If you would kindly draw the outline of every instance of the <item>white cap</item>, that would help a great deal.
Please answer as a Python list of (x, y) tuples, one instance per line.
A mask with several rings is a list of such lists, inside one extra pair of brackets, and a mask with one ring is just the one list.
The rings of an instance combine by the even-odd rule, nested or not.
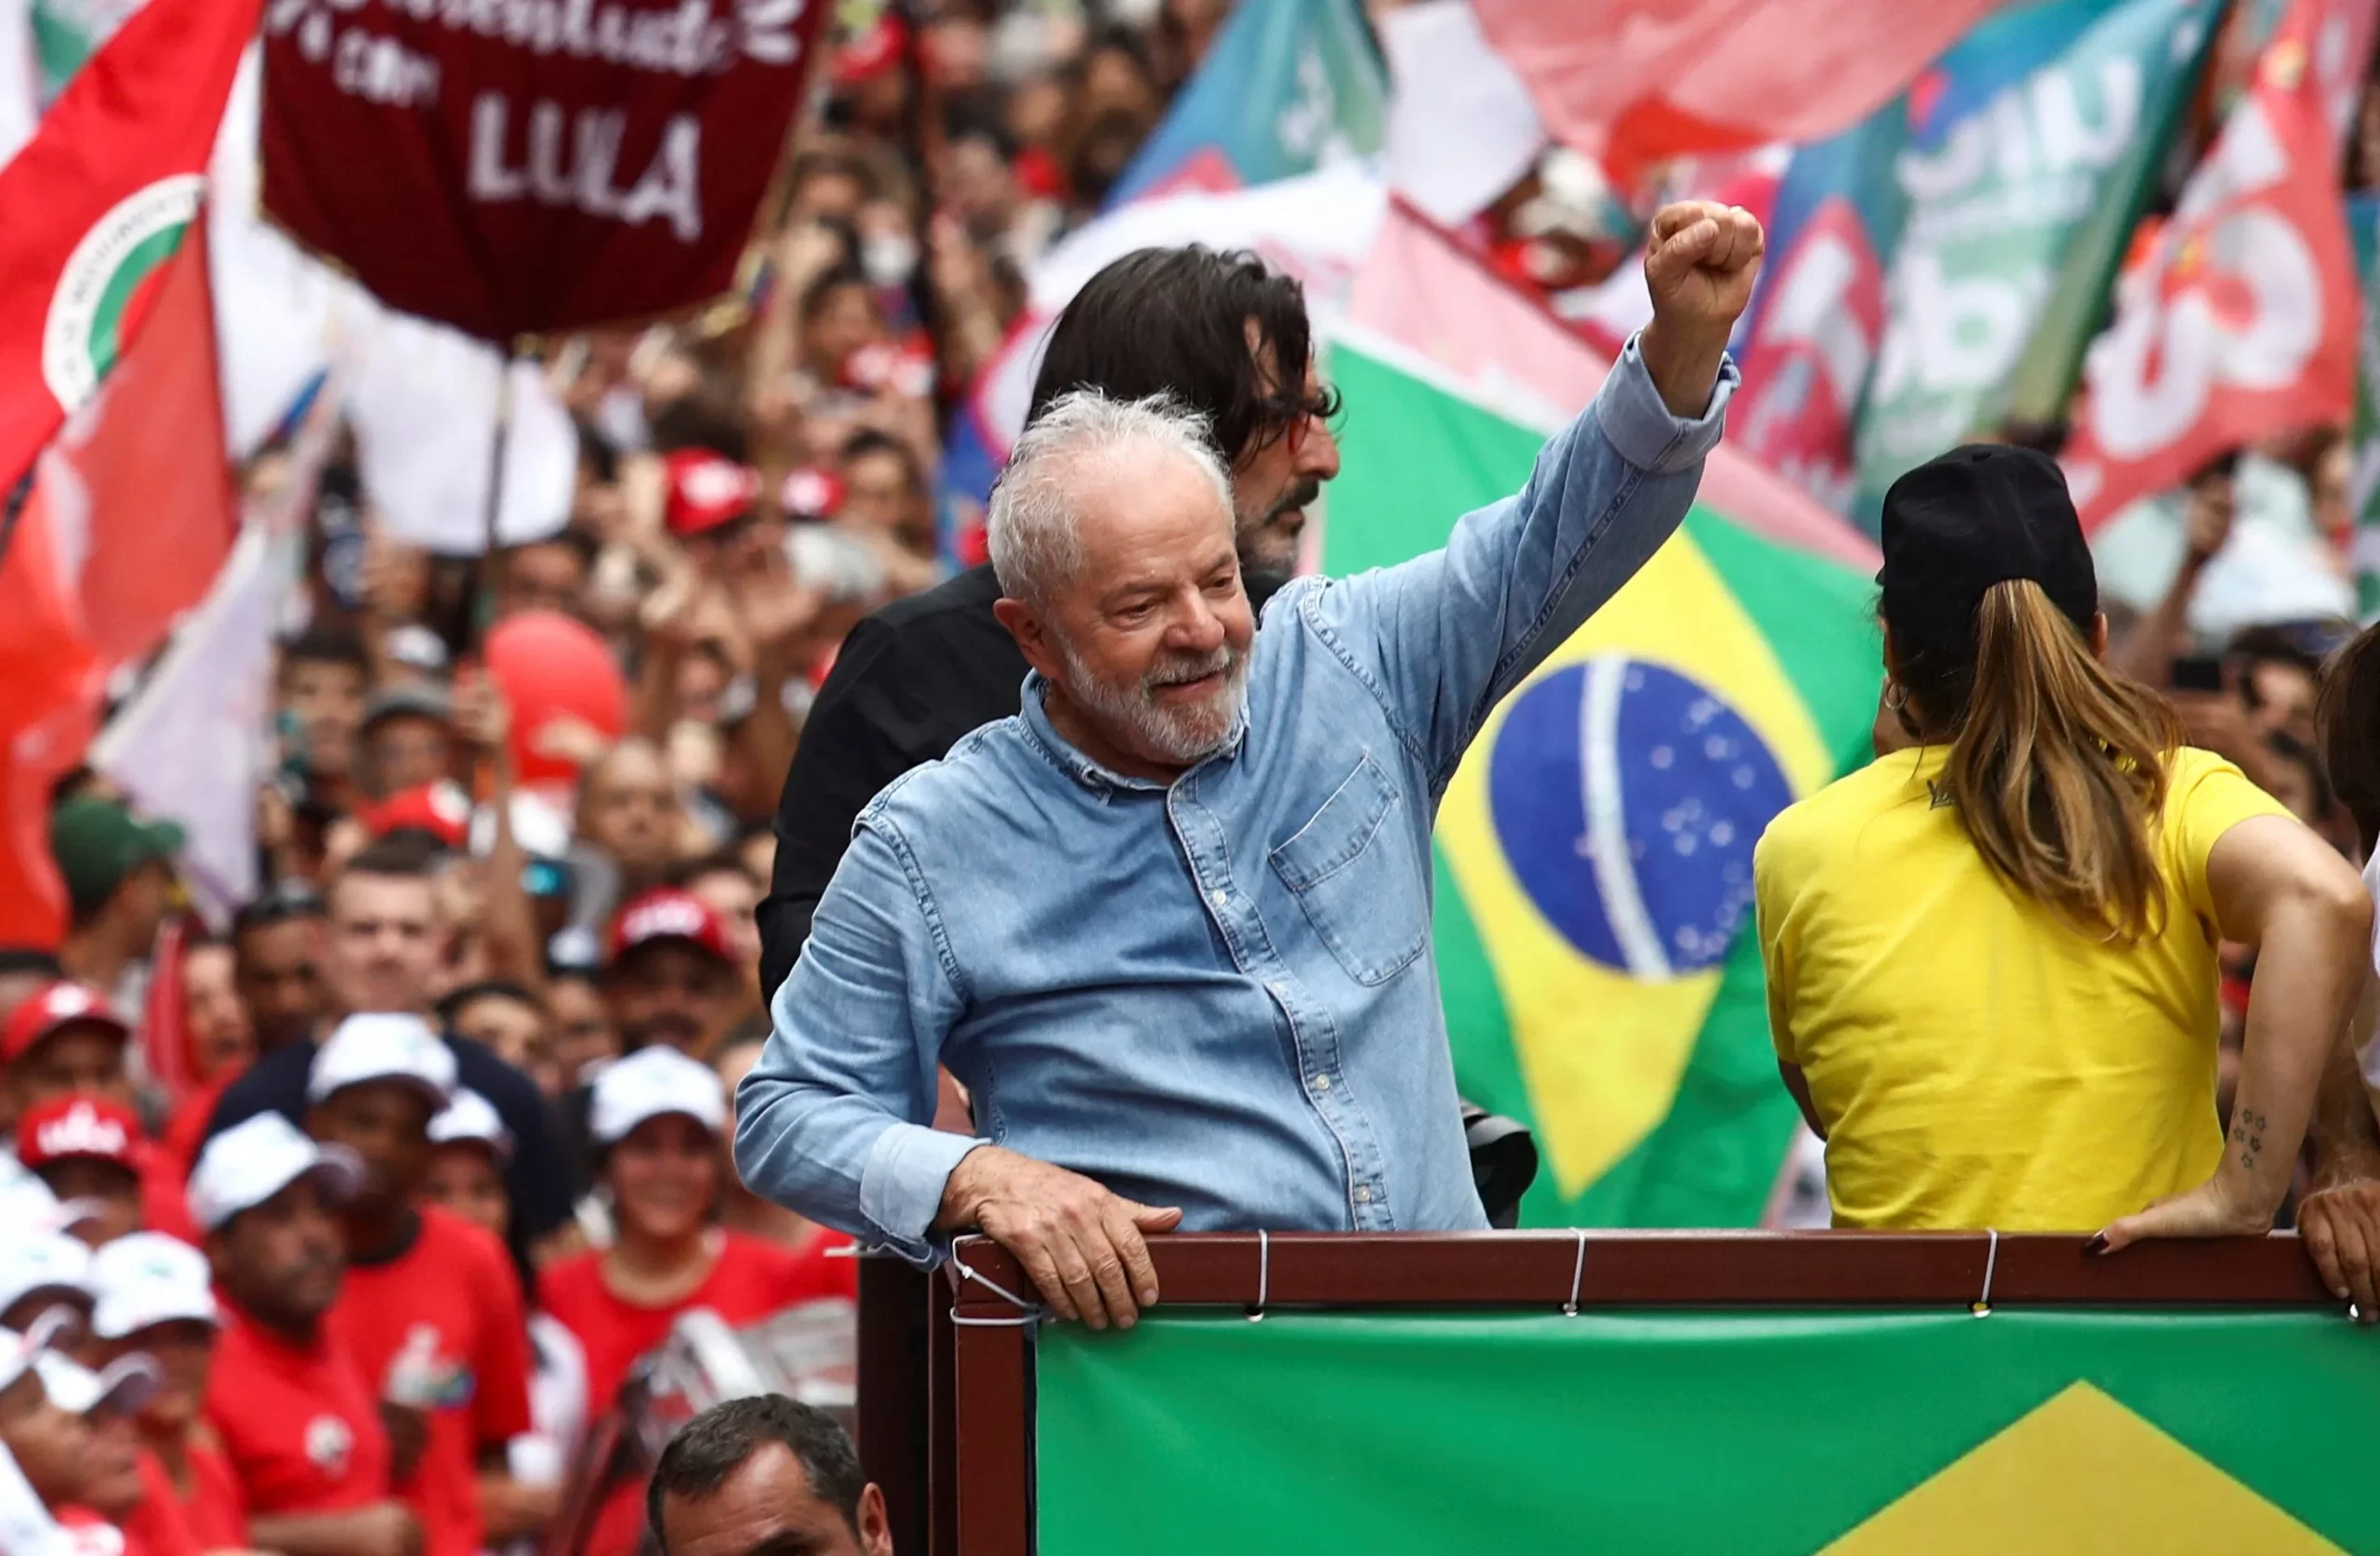
[(177, 1321), (218, 1322), (208, 1261), (202, 1254), (178, 1239), (155, 1232), (130, 1233), (103, 1246), (93, 1258), (88, 1281), (97, 1299), (91, 1328), (100, 1338), (120, 1339), (153, 1325)]
[(513, 1147), (512, 1138), (492, 1103), (473, 1089), (458, 1088), (447, 1107), (431, 1120), (428, 1133), (432, 1143), (481, 1142), (488, 1145), (499, 1162), (509, 1160)]
[(46, 1311), (22, 1332), (0, 1327), (0, 1390), (12, 1385), (35, 1365), (36, 1359), (79, 1328), (79, 1319), (72, 1310), (61, 1307)]
[(314, 1056), (309, 1076), (307, 1093), (309, 1103), (317, 1103), (347, 1087), (379, 1080), (403, 1080), (416, 1084), (433, 1099), (433, 1110), (445, 1107), (457, 1083), (455, 1054), (424, 1020), (407, 1013), (377, 1012), (352, 1015), (342, 1021)]
[(51, 1289), (88, 1296), (91, 1251), (80, 1241), (60, 1232), (36, 1233), (0, 1236), (0, 1311), (14, 1305), (33, 1292)]
[(20, 1168), (19, 1174), (0, 1183), (0, 1240), (68, 1232), (98, 1219), (100, 1211), (99, 1202), (91, 1199), (60, 1200), (40, 1178)]
[(278, 1114), (264, 1112), (216, 1136), (205, 1145), (188, 1183), (188, 1204), (192, 1219), (203, 1232), (213, 1232), (242, 1212), (268, 1201), (301, 1177), (313, 1174), (335, 1202), (350, 1198), (363, 1183), (363, 1165), (343, 1146), (316, 1144)]
[(136, 1413), (154, 1398), (164, 1379), (156, 1361), (143, 1353), (123, 1356), (96, 1373), (57, 1352), (44, 1349), (33, 1357), (33, 1365), (51, 1403), (70, 1415), (85, 1416), (103, 1406), (126, 1415)]
[(640, 1049), (607, 1065), (593, 1083), (589, 1119), (589, 1131), (598, 1145), (612, 1145), (652, 1118), (672, 1114), (689, 1116), (715, 1134), (724, 1131), (726, 1117), (721, 1082), (712, 1070), (670, 1048), (656, 1045)]

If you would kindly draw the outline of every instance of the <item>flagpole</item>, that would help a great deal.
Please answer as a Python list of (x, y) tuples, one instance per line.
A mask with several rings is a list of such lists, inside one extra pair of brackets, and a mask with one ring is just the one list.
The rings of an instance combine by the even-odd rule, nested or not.
[(465, 642), (483, 635), (493, 612), (495, 586), (494, 573), (500, 547), (501, 489), (505, 472), (513, 396), (511, 372), (517, 359), (517, 344), (509, 342), (500, 351), (495, 413), (490, 443), (483, 517), (483, 547), (477, 574), (477, 591)]

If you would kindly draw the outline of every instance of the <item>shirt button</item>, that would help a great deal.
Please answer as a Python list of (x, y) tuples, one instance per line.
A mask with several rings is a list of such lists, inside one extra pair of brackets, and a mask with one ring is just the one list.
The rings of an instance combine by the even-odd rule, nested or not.
[(1369, 1204), (1373, 1196), (1371, 1187), (1367, 1183), (1356, 1185), (1354, 1197), (1358, 1204)]
[(1219, 910), (1227, 906), (1229, 901), (1228, 892), (1219, 887), (1209, 893), (1209, 898), (1211, 903)]
[(1315, 1076), (1312, 1083), (1315, 1089), (1321, 1092), (1328, 1092), (1331, 1087), (1331, 1077), (1327, 1074), (1321, 1074)]

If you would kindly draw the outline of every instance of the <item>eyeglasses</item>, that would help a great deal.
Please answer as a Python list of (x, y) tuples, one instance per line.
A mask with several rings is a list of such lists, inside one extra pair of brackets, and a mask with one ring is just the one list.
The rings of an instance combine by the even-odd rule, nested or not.
[(1326, 419), (1336, 411), (1335, 396), (1326, 393), (1291, 400), (1269, 396), (1258, 402), (1262, 429), (1278, 429), (1278, 436), (1293, 459), (1297, 456), (1318, 421)]

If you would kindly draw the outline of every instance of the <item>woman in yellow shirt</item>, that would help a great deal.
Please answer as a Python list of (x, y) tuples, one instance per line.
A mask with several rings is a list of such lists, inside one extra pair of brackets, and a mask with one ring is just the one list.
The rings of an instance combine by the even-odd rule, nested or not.
[[(1785, 1081), (1827, 1144), (1828, 1185), (1838, 1227), (2104, 1232), (2109, 1249), (2140, 1236), (2263, 1232), (2285, 1195), (2327, 1052), (2339, 1039), (2360, 989), (2373, 912), (2353, 869), (2226, 761), (2187, 745), (2162, 698), (2108, 671), (2093, 560), (2057, 466), (2032, 451), (1977, 445), (1955, 450), (1897, 481), (1884, 506), (1882, 593), (1887, 707), (1913, 743), (1784, 811), (1756, 852), (1755, 887), (1774, 1039)], [(2215, 1107), (2218, 938), (2260, 947), (2228, 1141)]]

